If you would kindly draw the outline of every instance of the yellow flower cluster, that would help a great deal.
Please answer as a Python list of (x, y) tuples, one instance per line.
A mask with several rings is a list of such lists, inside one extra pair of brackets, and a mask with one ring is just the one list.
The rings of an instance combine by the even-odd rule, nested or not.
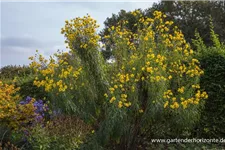
[(177, 61), (171, 62), (171, 69), (168, 71), (171, 73), (176, 74), (181, 77), (186, 75), (190, 77), (200, 76), (205, 73), (204, 72), (204, 71), (200, 69), (199, 65), (198, 67), (199, 63), (200, 62), (196, 61), (196, 59), (192, 59), (190, 64), (189, 62), (188, 65), (186, 65), (179, 60), (176, 62)]
[(20, 123), (26, 123), (32, 120), (33, 118), (34, 112), (35, 109), (33, 105), (34, 100), (29, 103), (30, 104), (22, 105), (18, 104), (19, 100), (20, 102), (20, 96), (16, 93), (18, 92), (20, 88), (15, 88), (15, 86), (13, 85), (4, 84), (1, 80), (0, 82), (0, 119), (2, 123), (6, 122), (9, 127), (16, 129), (19, 127)]
[[(127, 99), (127, 95), (125, 94), (121, 94), (121, 95), (117, 104), (118, 108), (122, 108), (123, 106), (128, 107), (132, 106), (131, 105), (131, 102), (128, 102)], [(115, 96), (113, 96), (111, 97), (109, 102), (112, 103), (117, 100)], [(114, 93), (112, 92), (116, 89), (113, 88), (110, 88), (112, 94)], [(104, 96), (107, 97), (108, 97), (108, 94), (105, 93)]]
[[(61, 29), (61, 34), (64, 34), (67, 39), (65, 42), (66, 43), (67, 43), (69, 48), (72, 50), (77, 50), (84, 49), (88, 50), (93, 48), (91, 47), (95, 47), (98, 46), (98, 42), (100, 38), (101, 37), (97, 34), (96, 33), (96, 28), (98, 28), (100, 26), (96, 24), (96, 20), (95, 20), (88, 15), (81, 18), (79, 17), (71, 20), (69, 21), (65, 21), (66, 24), (64, 28)], [(75, 39), (76, 43), (71, 42), (69, 41), (74, 41)]]
[[(199, 92), (190, 92), (200, 88), (199, 85), (192, 84), (196, 88), (188, 88), (189, 82), (193, 83), (193, 78), (197, 78), (204, 73), (200, 66), (199, 61), (193, 57), (194, 52), (184, 38), (184, 36), (177, 26), (173, 26), (173, 21), (167, 21), (166, 16), (162, 12), (156, 11), (153, 14), (154, 18), (146, 18), (141, 15), (140, 11), (137, 10), (131, 13), (132, 15), (139, 18), (139, 22), (134, 26), (138, 26), (137, 34), (132, 32), (123, 26), (128, 23), (125, 19), (114, 26), (109, 28), (109, 35), (103, 38), (111, 38), (114, 42), (114, 55), (116, 64), (119, 69), (112, 78), (111, 85), (106, 96), (110, 103), (115, 103), (120, 108), (125, 105), (127, 98), (122, 99), (121, 95), (126, 94), (131, 104), (133, 100), (131, 94), (137, 89), (140, 82), (144, 82), (151, 87), (153, 82), (157, 86), (173, 85), (170, 83), (177, 83), (178, 85), (177, 90), (167, 90), (172, 87), (168, 87), (162, 96), (164, 108), (178, 109), (182, 105), (184, 109), (188, 107), (188, 104), (195, 104), (197, 105), (201, 99), (206, 99), (207, 96), (206, 92), (200, 92), (200, 97), (193, 96), (193, 103), (190, 99), (190, 95), (185, 93), (191, 93), (195, 94)], [(144, 25), (144, 28), (140, 28), (140, 25)]]
[(15, 88), (14, 85), (3, 84), (2, 80), (1, 82), (0, 80), (0, 100), (1, 98), (0, 105), (0, 119), (7, 118), (11, 116), (15, 113), (16, 109), (16, 103), (20, 98), (18, 94), (15, 93), (19, 90), (19, 88)]
[[(200, 86), (196, 84), (197, 78), (204, 73), (200, 67), (199, 61), (193, 57), (193, 51), (185, 40), (181, 31), (170, 21), (166, 20), (166, 16), (162, 12), (156, 11), (153, 14), (153, 18), (147, 18), (142, 16), (140, 11), (136, 10), (130, 14), (138, 18), (139, 22), (134, 26), (137, 26), (137, 33), (134, 33), (126, 28), (124, 28), (128, 21), (124, 19), (108, 29), (109, 33), (110, 34), (104, 37), (106, 39), (110, 38), (114, 42), (113, 47), (115, 62), (115, 71), (112, 77), (108, 90), (104, 95), (109, 102), (116, 105), (119, 108), (126, 107), (130, 107), (137, 97), (136, 96), (139, 89), (146, 85), (146, 90), (153, 89), (156, 91), (151, 91), (153, 95), (157, 95), (153, 92), (159, 92), (161, 97), (148, 98), (153, 100), (154, 104), (157, 103), (164, 104), (164, 108), (168, 108), (177, 109), (182, 107), (185, 109), (191, 104), (198, 104), (201, 99), (207, 99), (207, 92), (200, 92)], [(82, 73), (82, 68), (78, 61), (77, 65), (72, 65), (68, 58), (77, 54), (81, 57), (85, 57), (83, 52), (88, 52), (95, 49), (98, 46), (99, 38), (95, 30), (99, 27), (94, 20), (89, 15), (82, 18), (76, 18), (67, 22), (61, 33), (65, 35), (67, 44), (71, 51), (70, 52), (57, 55), (58, 62), (51, 58), (49, 64), (40, 54), (37, 63), (32, 56), (32, 60), (31, 67), (42, 75), (41, 79), (36, 78), (34, 82), (35, 85), (45, 87), (46, 92), (57, 88), (57, 92), (64, 92), (68, 89), (74, 89), (75, 87), (72, 81), (76, 81)], [(188, 85), (193, 84), (191, 89)]]
[[(104, 95), (109, 101), (111, 103), (115, 103), (116, 101), (116, 105), (119, 107), (117, 108), (122, 108), (123, 106), (128, 107), (132, 106), (131, 105), (131, 102), (129, 101), (128, 94), (125, 93), (134, 92), (135, 90), (135, 86), (131, 86), (131, 88), (127, 85), (130, 84), (131, 84), (137, 80), (132, 72), (130, 73), (123, 74), (119, 73), (115, 76), (117, 77), (112, 77), (112, 81), (111, 82), (112, 86), (110, 87), (109, 88), (109, 92), (107, 93), (111, 94), (109, 96), (106, 92)], [(134, 68), (132, 68), (132, 71), (137, 70)]]
[(132, 11), (131, 13), (133, 16), (137, 16), (138, 15), (142, 16), (139, 10), (134, 10), (136, 11)]
[[(185, 92), (185, 89), (183, 85), (182, 87), (178, 88), (177, 92), (176, 97), (174, 95), (175, 91), (173, 94), (172, 90), (167, 90), (169, 91), (164, 92), (164, 94), (163, 98), (167, 100), (166, 101), (164, 104), (164, 108), (168, 108), (166, 107), (170, 106), (170, 108), (175, 109), (179, 108), (180, 105), (184, 106), (183, 107), (183, 109), (185, 109), (187, 108), (189, 104), (193, 104), (198, 105), (201, 99), (207, 99), (208, 97), (207, 93), (205, 91), (201, 92), (202, 91), (198, 90), (197, 91), (193, 97), (187, 98), (181, 97), (185, 95), (181, 95)], [(200, 89), (200, 87), (197, 83), (197, 85), (192, 85), (192, 88), (195, 89)], [(180, 98), (177, 98), (178, 97)]]
[[(31, 57), (33, 61), (30, 66), (31, 67), (38, 73), (42, 76), (40, 80), (37, 76), (35, 79), (33, 83), (35, 85), (38, 87), (44, 87), (46, 92), (55, 91), (56, 89), (56, 92), (64, 92), (69, 89), (73, 89), (75, 88), (71, 81), (76, 81), (78, 78), (82, 70), (82, 67), (79, 67), (75, 68), (71, 65), (69, 65), (68, 59), (69, 55), (67, 52), (65, 53), (55, 54), (58, 60), (58, 62), (56, 62), (51, 56), (49, 63), (47, 64), (45, 64), (49, 61), (43, 58), (40, 54), (39, 57), (39, 62), (34, 61), (34, 57)], [(45, 66), (47, 67), (43, 67), (43, 63)]]

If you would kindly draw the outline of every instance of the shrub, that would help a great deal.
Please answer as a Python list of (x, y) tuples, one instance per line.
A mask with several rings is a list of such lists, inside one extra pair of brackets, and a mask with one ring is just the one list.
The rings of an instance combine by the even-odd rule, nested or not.
[(212, 23), (211, 25), (211, 38), (214, 44), (214, 46), (208, 47), (203, 43), (201, 38), (199, 34), (196, 32), (196, 38), (193, 42), (197, 48), (197, 56), (201, 63), (201, 66), (205, 73), (201, 78), (201, 83), (200, 81), (201, 87), (202, 87), (206, 90), (209, 96), (209, 98), (205, 103), (204, 107), (205, 107), (202, 112), (200, 125), (198, 126), (199, 130), (197, 134), (201, 137), (212, 138), (222, 138), (225, 136), (225, 132), (224, 128), (225, 120), (224, 113), (225, 115), (225, 77), (224, 79), (225, 73), (225, 46), (221, 43), (219, 41), (218, 35), (214, 33)]
[(25, 99), (27, 95), (29, 95), (34, 98), (39, 99), (44, 99), (44, 98), (48, 99), (48, 95), (42, 87), (39, 88), (33, 84), (34, 78), (33, 71), (31, 68), (24, 66), (23, 67), (17, 66), (6, 66), (2, 68), (1, 67), (0, 78), (5, 83), (11, 85), (9, 84), (13, 84), (16, 86), (14, 87), (19, 87), (20, 89), (18, 92), (23, 100), (24, 99)]
[(31, 71), (30, 68), (27, 66), (13, 66), (7, 65), (9, 66), (5, 66), (0, 69), (0, 77), (1, 81), (3, 79), (14, 79), (14, 77), (21, 77), (26, 76), (32, 73), (32, 69)]
[(21, 123), (23, 123), (25, 124), (32, 120), (32, 116), (34, 115), (34, 111), (35, 109), (32, 103), (33, 101), (34, 103), (34, 99), (33, 99), (28, 103), (25, 105), (18, 104), (20, 100), (20, 96), (17, 93), (19, 89), (20, 88), (15, 88), (15, 86), (2, 83), (2, 81), (0, 81), (0, 100), (1, 98), (0, 105), (0, 109), (1, 113), (0, 116), (1, 124), (5, 124), (9, 126), (10, 128), (17, 129), (20, 127)]
[(41, 99), (46, 100), (44, 99), (49, 99), (49, 96), (47, 92), (46, 93), (43, 87), (38, 87), (33, 84), (34, 80), (34, 76), (29, 76), (28, 78), (28, 76), (24, 78), (17, 78), (16, 81), (16, 86), (20, 87), (19, 93), (24, 100), (27, 96), (28, 94), (31, 98), (32, 97), (36, 99)]
[(194, 124), (199, 120), (199, 108), (202, 104), (202, 100), (208, 97), (207, 93), (200, 88), (199, 83), (199, 77), (204, 73), (200, 68), (199, 61), (193, 55), (193, 51), (185, 40), (180, 30), (174, 25), (172, 21), (167, 21), (165, 15), (158, 11), (154, 12), (154, 18), (144, 18), (139, 11), (131, 12), (145, 27), (141, 29), (139, 24), (135, 24), (138, 28), (137, 33), (133, 33), (124, 26), (128, 21), (123, 20), (115, 26), (110, 27), (109, 31), (110, 35), (114, 42), (112, 50), (115, 62), (110, 65), (106, 65), (99, 50), (100, 47), (98, 43), (100, 37), (96, 34), (97, 25), (95, 20), (88, 15), (82, 18), (76, 18), (70, 21), (66, 21), (66, 26), (62, 28), (62, 32), (66, 38), (66, 42), (70, 50), (68, 53), (60, 53), (56, 54), (56, 61), (52, 56), (48, 62), (41, 54), (30, 58), (33, 61), (30, 66), (43, 78), (36, 78), (34, 82), (38, 87), (42, 87), (53, 96), (52, 103), (56, 108), (60, 108), (64, 113), (75, 114), (89, 123), (93, 126), (95, 131), (81, 147), (83, 149), (136, 149), (138, 145), (143, 144), (143, 139), (173, 137), (187, 137)]
[(69, 116), (59, 115), (51, 120), (46, 126), (40, 126), (40, 125), (35, 127), (30, 130), (29, 142), (31, 143), (34, 150), (37, 149), (37, 150), (42, 149), (53, 149), (57, 150), (64, 149), (78, 149), (80, 144), (85, 140), (85, 136), (89, 133), (91, 128), (88, 126), (82, 121), (76, 117), (74, 116)]

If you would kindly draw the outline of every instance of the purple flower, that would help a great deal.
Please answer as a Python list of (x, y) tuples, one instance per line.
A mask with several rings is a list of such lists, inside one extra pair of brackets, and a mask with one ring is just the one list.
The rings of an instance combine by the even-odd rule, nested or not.
[[(50, 109), (48, 107), (46, 104), (44, 104), (43, 100), (40, 99), (36, 101), (33, 103), (34, 108), (35, 107), (36, 108), (34, 112), (35, 112), (35, 121), (37, 122), (41, 122), (43, 119), (45, 115), (45, 112)], [(31, 97), (27, 96), (25, 100), (20, 102), (21, 105), (25, 105), (29, 103), (32, 99)]]
[(36, 122), (41, 122), (43, 118), (41, 115), (39, 115), (35, 117)]
[(32, 98), (28, 96), (27, 97), (25, 101), (28, 103), (32, 100)]
[(20, 104), (23, 105), (27, 104), (33, 99), (31, 97), (27, 96), (25, 100), (26, 101), (21, 101)]
[(43, 101), (42, 100), (38, 100), (38, 103), (43, 104)]
[(23, 105), (27, 103), (25, 101), (21, 101), (20, 104)]

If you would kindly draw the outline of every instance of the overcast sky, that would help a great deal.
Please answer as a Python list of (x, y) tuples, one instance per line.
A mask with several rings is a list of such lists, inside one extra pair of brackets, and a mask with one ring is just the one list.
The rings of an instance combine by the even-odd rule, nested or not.
[[(113, 13), (118, 13), (122, 9), (129, 11), (134, 10), (140, 8), (145, 9), (151, 6), (154, 1), (146, 2), (72, 2), (6, 2), (0, 2), (1, 8), (1, 35), (0, 66), (2, 67), (8, 65), (28, 65), (30, 61), (28, 59), (29, 56), (33, 56), (35, 54), (35, 50), (38, 49), (43, 55), (48, 56), (52, 54), (58, 50), (65, 50), (64, 39), (63, 35), (60, 34), (61, 29), (64, 25), (64, 21), (77, 17), (81, 17), (89, 13), (100, 25), (100, 29), (104, 28), (103, 23), (107, 17), (111, 17)], [(154, 2), (158, 2), (157, 0)]]

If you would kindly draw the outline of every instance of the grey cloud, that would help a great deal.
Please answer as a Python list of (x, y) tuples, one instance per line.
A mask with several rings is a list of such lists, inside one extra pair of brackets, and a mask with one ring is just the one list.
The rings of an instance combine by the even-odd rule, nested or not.
[(21, 48), (22, 49), (34, 49), (32, 50), (40, 49), (44, 49), (46, 48), (55, 46), (57, 43), (57, 45), (62, 43), (57, 40), (51, 41), (43, 41), (33, 38), (35, 37), (27, 36), (22, 36), (20, 37), (2, 37), (1, 40), (1, 49), (3, 52), (6, 51), (5, 49), (7, 49), (7, 52), (10, 49), (18, 49), (19, 52)]
[[(12, 47), (8, 46), (10, 47), (2, 47), (1, 51), (0, 60), (0, 67), (3, 66), (10, 65), (8, 64), (17, 65), (27, 65), (31, 62), (30, 61), (28, 58), (31, 56), (34, 56), (36, 52), (36, 49), (21, 47)], [(64, 45), (56, 45), (58, 46), (53, 46), (46, 48), (46, 47), (42, 49), (38, 49), (40, 54), (42, 54), (45, 58), (49, 58), (49, 56), (54, 54), (58, 49), (62, 50), (66, 50), (64, 49)]]
[(21, 47), (32, 48), (36, 46), (37, 47), (43, 47), (44, 45), (44, 44), (37, 40), (31, 37), (3, 37), (1, 40), (2, 47), (9, 47), (7, 46), (14, 47)]
[(31, 50), (28, 48), (9, 47), (5, 47), (3, 48), (2, 46), (1, 53), (1, 63), (0, 61), (1, 66), (10, 65), (8, 64), (16, 65), (20, 65), (27, 64), (25, 65), (29, 64), (29, 62), (28, 57), (32, 55), (32, 50)]
[(1, 47), (0, 54), (1, 52), (0, 59), (0, 65), (3, 66), (10, 64), (14, 64), (21, 65), (25, 64), (28, 65), (29, 63), (28, 57), (30, 56), (34, 56), (36, 50), (37, 48), (40, 52), (41, 53), (47, 56), (51, 55), (59, 49), (62, 50), (64, 49), (64, 45), (60, 42), (56, 40), (54, 41), (41, 41), (34, 38), (30, 36), (14, 37), (8, 37), (4, 36), (2, 37), (1, 38)]

